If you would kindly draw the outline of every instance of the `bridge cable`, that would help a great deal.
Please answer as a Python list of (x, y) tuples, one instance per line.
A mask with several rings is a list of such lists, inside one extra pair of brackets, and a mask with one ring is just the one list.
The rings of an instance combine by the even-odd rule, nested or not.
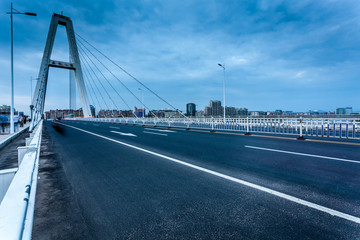
[[(79, 54), (80, 60), (83, 64), (81, 65), (83, 66), (85, 71), (83, 72), (85, 73), (87, 77), (92, 80), (94, 85), (99, 93), (100, 96), (104, 103), (108, 110), (109, 109), (110, 109), (105, 100), (100, 90), (96, 84), (95, 80), (94, 79), (90, 73), (90, 70), (89, 72), (88, 68), (85, 63), (80, 59), (83, 59), (83, 57), (79, 51)], [(89, 77), (90, 75), (90, 78)]]
[[(92, 92), (90, 90), (89, 93), (91, 100), (91, 105), (93, 105), (95, 107), (96, 106), (95, 103)], [(85, 89), (89, 89), (90, 88), (87, 81), (85, 81), (84, 80), (85, 88)], [(83, 79), (85, 80), (85, 78)]]
[[(81, 48), (80, 44), (81, 45), (82, 45), (100, 64), (116, 78), (128, 92), (130, 92), (132, 96), (138, 100), (147, 110), (148, 108), (149, 113), (151, 113), (154, 117), (158, 118), (149, 108), (149, 107), (142, 102), (125, 84), (111, 71), (107, 68), (105, 64), (100, 61), (81, 41), (77, 41), (80, 43), (79, 47)], [(83, 52), (83, 49), (82, 50)]]
[(92, 90), (95, 97), (98, 103), (99, 108), (100, 106), (99, 112), (102, 108), (102, 106), (96, 94), (93, 86), (91, 82), (87, 73), (87, 70), (85, 65), (81, 65), (84, 67), (84, 71), (86, 78), (84, 79), (86, 79), (88, 84)]
[[(86, 56), (96, 68), (100, 73), (106, 80), (112, 88), (116, 91), (112, 86), (111, 84), (98, 68), (85, 52), (83, 50), (79, 44), (79, 48), (82, 52), (82, 57), (84, 61), (84, 63), (88, 64), (88, 65), (95, 76), (100, 83), (104, 90), (107, 94), (112, 102), (120, 113), (120, 115), (124, 118), (123, 114), (119, 111), (121, 111), (115, 103), (111, 96), (106, 89), (96, 74), (90, 66), (90, 63), (86, 60), (85, 56), (86, 54)], [(128, 104), (124, 101), (124, 102), (126, 105)], [(83, 54), (84, 52), (85, 54), (85, 55)], [(119, 96), (121, 97), (120, 94)]]
[[(110, 86), (116, 93), (119, 97), (124, 103), (128, 108), (131, 112), (131, 108), (130, 107), (124, 99), (113, 86), (110, 82), (97, 66), (92, 60), (83, 48), (79, 45), (79, 48), (82, 52), (91, 62), (100, 73)], [(85, 58), (85, 61), (89, 64), (86, 60)], [(117, 110), (121, 111), (120, 109)], [(136, 116), (135, 113), (134, 115)]]
[(139, 80), (132, 75), (119, 65), (108, 57), (94, 46), (90, 43), (87, 40), (77, 33), (74, 33), (79, 37), (85, 42), (93, 48), (99, 53), (103, 56), (120, 69), (126, 74), (129, 76), (145, 88), (157, 97), (168, 105), (176, 111), (186, 118), (189, 118), (182, 113), (182, 112), (177, 109), (172, 105), (168, 102), (153, 91)]
[[(99, 88), (96, 86), (95, 81), (92, 75), (91, 76), (91, 72), (87, 69), (90, 68), (91, 70), (91, 67), (86, 65), (85, 61), (81, 60), (83, 63), (84, 68), (86, 71), (85, 73), (93, 80), (94, 84), (96, 87), (102, 99), (106, 106), (107, 110), (106, 109), (102, 109), (103, 112), (106, 117), (106, 111), (110, 111), (110, 108), (104, 98)], [(79, 56), (81, 56), (81, 59), (85, 59), (81, 54), (80, 52)], [(102, 86), (105, 92), (107, 93), (106, 89)], [(111, 115), (112, 116), (114, 116), (113, 109)], [(102, 85), (100, 81), (98, 79), (98, 83), (99, 81), (101, 85)], [(116, 108), (118, 107), (115, 104)]]
[[(121, 80), (116, 77), (114, 73), (109, 70), (105, 65), (105, 64), (100, 61), (84, 44), (80, 41), (77, 41), (81, 44), (79, 46), (83, 52), (85, 50), (80, 46), (82, 45), (100, 64), (116, 78), (123, 86), (126, 89), (141, 103), (148, 109), (151, 114), (152, 114), (157, 118), (158, 118), (142, 101), (138, 98), (137, 97)], [(94, 62), (92, 62), (94, 65), (103, 76), (106, 80), (106, 78), (103, 73), (99, 70)], [(137, 119), (137, 116), (135, 114), (134, 115)], [(88, 58), (90, 59), (89, 56)]]

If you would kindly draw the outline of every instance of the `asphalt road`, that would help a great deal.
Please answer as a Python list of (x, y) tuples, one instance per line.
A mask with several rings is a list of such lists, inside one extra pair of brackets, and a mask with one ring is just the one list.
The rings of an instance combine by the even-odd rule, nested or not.
[(191, 131), (108, 124), (63, 121), (59, 132), (52, 128), (50, 122), (45, 122), (46, 152), (40, 158), (40, 168), (33, 234), (35, 239), (77, 239), (81, 236), (87, 239), (360, 239), (360, 145), (314, 142)]

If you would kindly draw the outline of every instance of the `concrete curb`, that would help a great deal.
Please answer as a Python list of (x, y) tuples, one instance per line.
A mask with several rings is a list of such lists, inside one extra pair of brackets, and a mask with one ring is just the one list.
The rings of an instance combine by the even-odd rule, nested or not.
[(29, 126), (26, 127), (21, 130), (17, 132), (5, 139), (0, 142), (0, 150), (6, 146), (8, 144), (14, 139), (20, 135), (21, 134), (28, 129), (29, 129)]

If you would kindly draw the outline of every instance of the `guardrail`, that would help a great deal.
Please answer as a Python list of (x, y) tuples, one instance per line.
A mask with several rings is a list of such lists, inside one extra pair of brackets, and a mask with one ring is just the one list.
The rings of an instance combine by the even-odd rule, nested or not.
[(244, 132), (245, 134), (258, 133), (283, 134), (286, 135), (297, 135), (301, 138), (305, 136), (328, 137), (337, 138), (360, 139), (360, 118), (305, 118), (257, 118), (247, 117), (245, 118), (225, 118), (225, 122), (223, 118), (70, 118), (64, 120), (74, 120), (111, 123), (130, 124), (149, 126), (174, 127), (190, 129), (205, 129), (213, 131), (225, 131)]
[(15, 169), (8, 170), (8, 174), (12, 172), (13, 176), (7, 176), (6, 181), (7, 179), (8, 187), (5, 184), (0, 192), (6, 192), (0, 204), (0, 239), (4, 239), (9, 240), (14, 239), (31, 239), (34, 209), (35, 203), (36, 189), (40, 151), (42, 128), (42, 122), (39, 123), (26, 141), (26, 146), (18, 148), (18, 164), (19, 166), (15, 174)]

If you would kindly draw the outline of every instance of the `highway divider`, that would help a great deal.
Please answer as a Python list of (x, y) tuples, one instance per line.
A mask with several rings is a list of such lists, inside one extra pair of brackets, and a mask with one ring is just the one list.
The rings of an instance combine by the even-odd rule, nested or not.
[(0, 199), (0, 239), (12, 240), (27, 239), (31, 239), (32, 228), (34, 211), (39, 162), (41, 141), (42, 129), (43, 122), (41, 121), (34, 129), (30, 136), (26, 141), (26, 146), (18, 148), (18, 169), (7, 170), (6, 183), (10, 183), (7, 190), (5, 185), (0, 192), (6, 192), (2, 199)]

